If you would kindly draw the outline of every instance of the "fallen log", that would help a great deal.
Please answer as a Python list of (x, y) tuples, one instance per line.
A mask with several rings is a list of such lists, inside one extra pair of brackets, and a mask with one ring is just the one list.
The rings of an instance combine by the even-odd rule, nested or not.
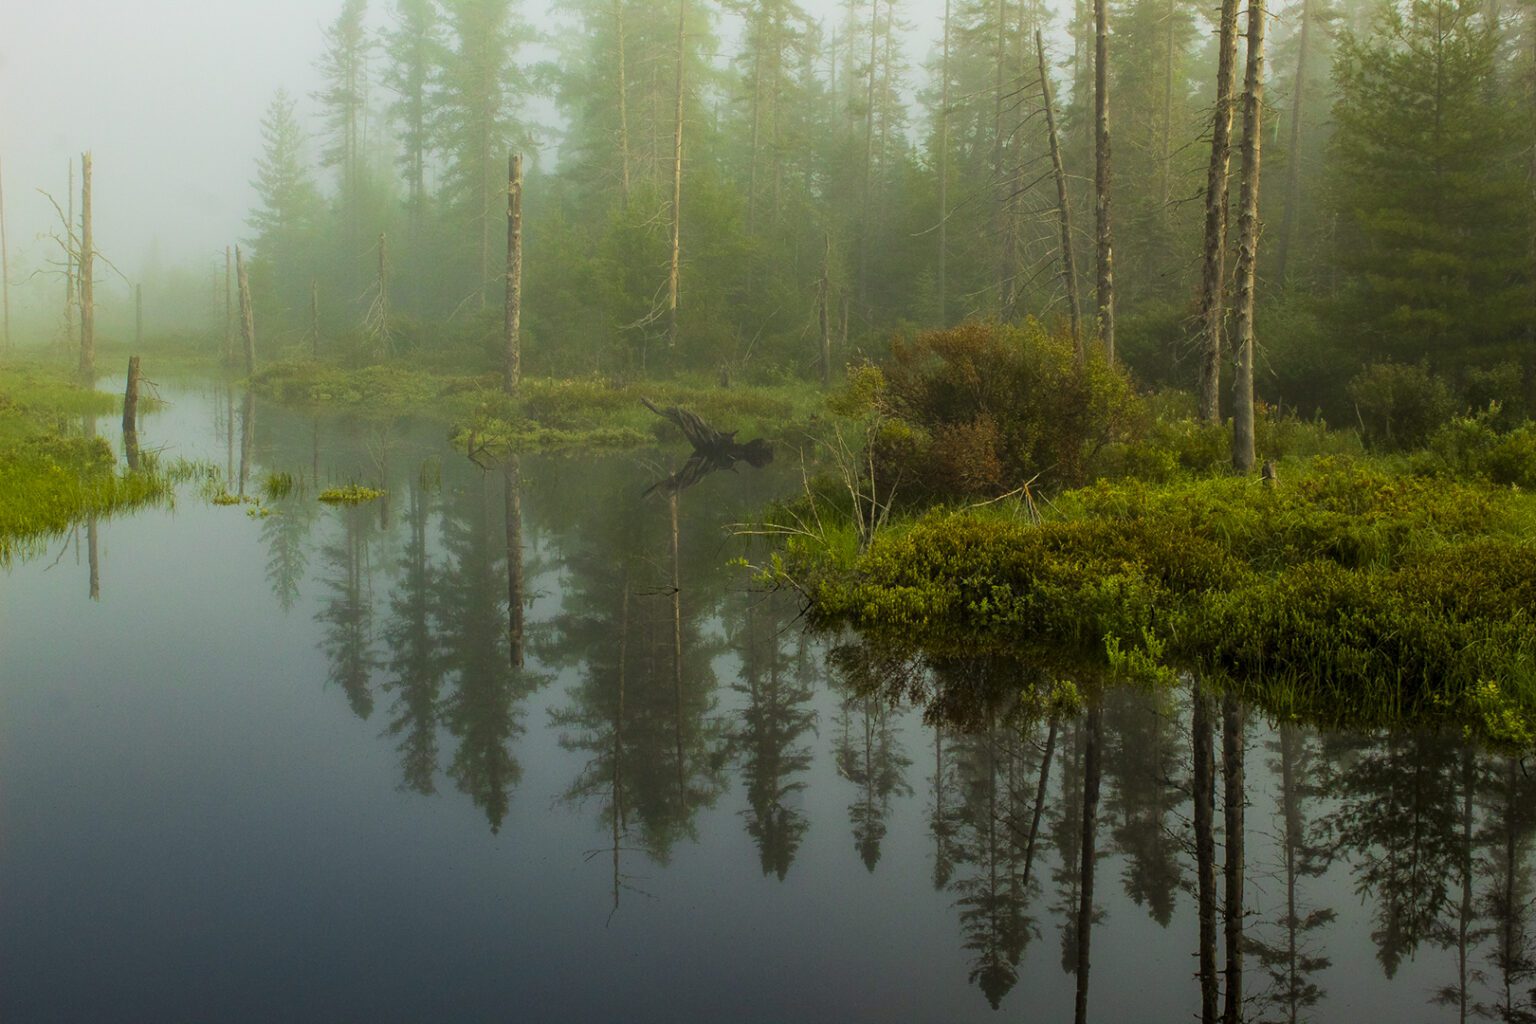
[(717, 468), (729, 468), (735, 461), (744, 460), (757, 469), (774, 461), (772, 446), (766, 439), (758, 438), (743, 444), (735, 441), (736, 431), (723, 432), (711, 426), (692, 411), (673, 406), (662, 409), (643, 397), (641, 401), (651, 412), (677, 425), (696, 452), (710, 462), (718, 463)]

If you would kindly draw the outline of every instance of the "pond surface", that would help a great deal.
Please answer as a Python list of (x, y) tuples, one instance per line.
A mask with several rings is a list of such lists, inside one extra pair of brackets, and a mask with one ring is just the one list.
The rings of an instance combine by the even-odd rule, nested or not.
[[(369, 425), (282, 410), (212, 386), (177, 389), (141, 429), (144, 447), (213, 462), (253, 496), (278, 472), (292, 478), (288, 497), (217, 507), (188, 486), (173, 507), (86, 525), (0, 575), (0, 1021), (968, 1021), (1072, 1018), (1081, 987), (1089, 1020), (1198, 1020), (1200, 924), (1197, 853), (1211, 854), (1217, 887), (1205, 920), (1222, 940), (1223, 734), (1243, 740), (1243, 1007), (1247, 1020), (1532, 1020), (1532, 783), (1520, 762), (1440, 735), (1326, 735), (1245, 713), (1236, 732), (1216, 707), (1195, 722), (1191, 694), (1110, 690), (1096, 712), (1017, 723), (1003, 704), (966, 703), (965, 693), (1009, 690), (1036, 670), (989, 660), (897, 664), (804, 633), (793, 597), (755, 592), (731, 559), (752, 553), (727, 528), (800, 484), (795, 460), (709, 475), (676, 494), (650, 486), (682, 466), (681, 448), (615, 455), (547, 455), (476, 466), (428, 424)], [(854, 687), (874, 671), (966, 706), (967, 730)], [(1193, 827), (1194, 751), (1202, 734), (1214, 745), (1214, 828)], [(354, 482), (386, 486), (386, 500), (336, 509), (314, 501), (319, 488)], [(1085, 935), (1078, 925), (1086, 881), (1094, 912)]]

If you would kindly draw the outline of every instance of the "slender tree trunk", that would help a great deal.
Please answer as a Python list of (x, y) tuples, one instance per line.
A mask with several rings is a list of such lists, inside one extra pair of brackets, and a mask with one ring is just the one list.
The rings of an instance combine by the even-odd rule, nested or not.
[(242, 337), (244, 348), (245, 367), (248, 376), (254, 375), (256, 342), (252, 299), (248, 276), (241, 249), (236, 245), (235, 251)]
[(1235, 696), (1229, 692), (1223, 696), (1223, 765), (1224, 787), (1223, 801), (1226, 845), (1224, 907), (1226, 958), (1226, 982), (1223, 1024), (1241, 1024), (1243, 1013), (1244, 832), (1245, 822), (1244, 744), (1242, 713)]
[(143, 336), (143, 306), (142, 285), (137, 283), (134, 287), (135, 309), (135, 345), (142, 348)]
[(8, 247), (6, 235), (3, 184), (3, 172), (0, 172), (0, 302), (3, 302), (3, 348), (8, 351), (12, 348), (12, 340), (10, 326), (9, 274), (8, 267)]
[(508, 189), (508, 226), (506, 284), (504, 318), (504, 372), (503, 391), (509, 395), (516, 395), (520, 381), (521, 365), (520, 326), (522, 291), (522, 157), (514, 154), (509, 156)]
[(624, 0), (614, 0), (614, 9), (617, 37), (617, 68), (620, 160), (621, 164), (621, 202), (626, 210), (628, 206), (631, 188), (631, 160), (629, 135), (626, 38), (623, 7)]
[(1172, 148), (1171, 144), (1174, 88), (1176, 65), (1176, 0), (1168, 0), (1166, 12), (1164, 95), (1163, 102), (1160, 147), (1160, 196), (1159, 217), (1165, 227), (1168, 222), (1172, 190)]
[(1212, 146), (1208, 170), (1199, 319), (1202, 358), (1199, 394), (1201, 418), (1208, 423), (1220, 423), (1220, 383), (1223, 341), (1225, 266), (1233, 95), (1235, 90), (1238, 0), (1221, 0), (1217, 89), (1212, 128)]
[(243, 395), (240, 422), (240, 449), (238, 475), (238, 495), (243, 497), (251, 469), (255, 428), (255, 398), (254, 391), (247, 387)]
[(830, 234), (826, 234), (824, 256), (821, 275), (818, 288), (818, 316), (820, 335), (820, 356), (822, 384), (824, 388), (831, 387), (831, 361), (830, 302), (830, 277), (831, 243)]
[(1239, 245), (1237, 264), (1235, 397), (1232, 454), (1234, 470), (1246, 474), (1252, 470), (1255, 462), (1254, 416), (1254, 367), (1255, 349), (1254, 316), (1259, 229), (1258, 211), (1262, 132), (1264, 43), (1267, 21), (1264, 0), (1249, 0), (1247, 38), (1248, 42), (1240, 196)]
[(1076, 972), (1075, 1024), (1086, 1024), (1093, 914), (1096, 849), (1096, 832), (1100, 777), (1100, 751), (1102, 728), (1102, 709), (1096, 702), (1091, 704), (1087, 716), (1087, 729), (1084, 765), (1081, 847), (1081, 879), (1078, 918)]
[(310, 337), (312, 349), (312, 358), (318, 360), (319, 356), (320, 329), (319, 322), (318, 284), (317, 278), (312, 277), (310, 293)]
[(870, 238), (872, 232), (871, 215), (873, 187), (875, 99), (877, 57), (879, 0), (871, 0), (870, 49), (866, 95), (865, 151), (858, 280), (858, 294), (861, 307), (868, 307), (868, 270)]
[(1038, 69), (1040, 77), (1049, 144), (1057, 195), (1057, 206), (1060, 235), (1060, 256), (1062, 277), (1067, 293), (1070, 323), (1077, 361), (1081, 364), (1085, 358), (1085, 349), (1080, 320), (1081, 312), (1073, 249), (1073, 239), (1067, 183), (1054, 114), (1051, 85), (1044, 53), (1041, 31), (1036, 28), (1035, 35)]
[(1095, 28), (1095, 181), (1097, 260), (1097, 311), (1100, 335), (1103, 341), (1107, 360), (1112, 364), (1115, 358), (1115, 315), (1111, 210), (1111, 154), (1109, 120), (1108, 45), (1108, 0), (1094, 0)]
[(92, 155), (88, 150), (81, 157), (81, 198), (80, 285), (80, 371), (82, 376), (88, 379), (94, 375), (94, 322), (95, 318), (93, 288), (94, 247), (92, 221)]
[(235, 360), (234, 349), (233, 279), (233, 255), (231, 247), (226, 246), (225, 255), (224, 299), (224, 362), (227, 367), (233, 365)]
[(137, 470), (139, 466), (139, 449), (137, 436), (139, 386), (141, 378), (139, 355), (132, 355), (129, 361), (126, 382), (122, 420), (125, 453), (130, 470)]
[(687, 0), (679, 0), (676, 60), (675, 114), (673, 148), (673, 182), (671, 212), (671, 255), (669, 271), (668, 346), (673, 349), (677, 343), (679, 294), (681, 203), (682, 186), (685, 43), (685, 29)]
[(72, 158), (69, 163), (68, 174), (66, 242), (66, 289), (64, 310), (66, 346), (76, 344), (76, 318), (75, 314), (78, 297), (77, 280), (79, 249), (75, 217), (75, 185), (74, 162)]
[(1005, 0), (998, 0), (995, 14), (997, 21), (994, 51), (994, 93), (992, 167), (992, 181), (995, 192), (993, 214), (994, 231), (997, 242), (997, 309), (1000, 318), (1006, 318), (1011, 303), (1009, 294), (1012, 280), (1012, 258), (1008, 217), (1009, 197), (1012, 185), (1004, 173), (1005, 157), (1003, 111), (1006, 22)]
[[(755, 221), (761, 124), (762, 47), (764, 43), (761, 23), (764, 19), (760, 7), (755, 16), (758, 20), (757, 37), (753, 45), (753, 89), (752, 93), (749, 140), (749, 178), (747, 195), (746, 232), (749, 237), (755, 236)], [(751, 274), (749, 265), (748, 294), (751, 292)]]
[(1276, 278), (1282, 288), (1286, 287), (1290, 251), (1293, 243), (1300, 200), (1300, 176), (1301, 136), (1304, 113), (1304, 92), (1311, 17), (1311, 0), (1303, 0), (1301, 9), (1296, 73), (1294, 80), (1286, 173), (1285, 200), (1276, 259)]
[(390, 330), (390, 309), (388, 285), (389, 278), (387, 234), (381, 231), (378, 239), (377, 296), (378, 301), (376, 323), (382, 349), (386, 355), (392, 354)]
[(1210, 714), (1210, 700), (1197, 677), (1192, 692), (1192, 758), (1193, 826), (1195, 837), (1199, 939), (1198, 948), (1202, 1024), (1215, 1024), (1219, 1017), (1215, 914), (1214, 795), (1214, 747)]
[(939, 117), (938, 201), (939, 211), (938, 235), (937, 288), (938, 321), (941, 328), (948, 326), (947, 305), (947, 234), (949, 165), (950, 50), (951, 0), (945, 0), (941, 69), (941, 93)]
[(99, 601), (101, 590), (99, 563), (99, 540), (98, 517), (92, 514), (87, 521), (87, 544), (88, 550), (89, 596), (92, 601)]

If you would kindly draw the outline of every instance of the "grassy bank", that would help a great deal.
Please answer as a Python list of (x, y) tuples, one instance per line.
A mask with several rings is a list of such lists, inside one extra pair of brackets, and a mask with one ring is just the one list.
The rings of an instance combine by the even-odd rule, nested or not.
[(172, 484), (171, 475), (157, 469), (151, 457), (141, 472), (120, 472), (110, 445), (91, 428), (95, 417), (104, 416), (111, 422), (121, 410), (118, 398), (79, 386), (63, 369), (36, 364), (7, 364), (0, 367), (0, 565), (86, 517), (105, 515), (168, 497)]
[(1508, 487), (1410, 474), (1388, 463), (1334, 456), (1290, 464), (1278, 487), (1233, 478), (1102, 482), (1064, 493), (1036, 520), (1009, 503), (961, 509), (935, 509), (889, 524), (861, 549), (850, 525), (792, 535), (771, 572), (810, 597), (813, 617), (824, 626), (852, 625), (874, 641), (945, 654), (976, 653), (1089, 657), (1111, 668), (1154, 678), (1192, 669), (1227, 679), (1279, 715), (1362, 727), (1418, 720), (1452, 721), (1500, 741), (1529, 746), (1536, 730), (1536, 496)]
[(787, 439), (803, 432), (821, 410), (821, 393), (808, 385), (717, 387), (700, 379), (626, 384), (597, 379), (559, 380), (529, 377), (515, 400), (502, 394), (497, 375), (451, 376), (383, 366), (352, 370), (311, 362), (289, 362), (259, 370), (252, 383), (258, 393), (290, 405), (322, 407), (364, 416), (420, 415), (450, 423), (456, 442), (519, 450), (577, 446), (597, 448), (625, 447), (677, 439), (676, 429), (642, 407), (642, 396), (660, 406), (683, 406), (722, 430), (735, 430), (741, 438)]

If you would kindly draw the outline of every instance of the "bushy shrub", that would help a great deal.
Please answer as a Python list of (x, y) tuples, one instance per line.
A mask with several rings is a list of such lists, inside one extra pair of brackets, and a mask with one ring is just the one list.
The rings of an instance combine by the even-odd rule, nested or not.
[(1449, 420), (1454, 411), (1455, 404), (1449, 389), (1441, 379), (1432, 375), (1426, 365), (1383, 362), (1366, 367), (1349, 382), (1348, 391), (1369, 444), (1382, 450), (1405, 450), (1423, 445), (1434, 430)]
[(1467, 406), (1477, 414), (1486, 414), (1496, 429), (1509, 430), (1524, 422), (1527, 418), (1526, 387), (1523, 374), (1517, 361), (1509, 360), (1487, 368), (1474, 368), (1468, 371), (1463, 390)]
[(1126, 374), (1094, 355), (1079, 363), (1069, 336), (1051, 333), (1031, 319), (1018, 327), (975, 321), (947, 330), (920, 334), (912, 342), (895, 342), (879, 398), (880, 410), (926, 434), (930, 441), (912, 467), (920, 490), (937, 497), (998, 494), (1036, 478), (1049, 483), (1075, 483), (1085, 478), (1090, 454), (1101, 445), (1126, 439), (1146, 414)]
[(1504, 486), (1516, 486), (1527, 489), (1536, 488), (1536, 424), (1528, 423), (1504, 434), (1495, 429), (1496, 416), (1490, 411), (1477, 416), (1456, 418), (1436, 431), (1429, 440), (1428, 448), (1433, 458), (1426, 463), (1430, 471), (1463, 479), (1481, 480)]

